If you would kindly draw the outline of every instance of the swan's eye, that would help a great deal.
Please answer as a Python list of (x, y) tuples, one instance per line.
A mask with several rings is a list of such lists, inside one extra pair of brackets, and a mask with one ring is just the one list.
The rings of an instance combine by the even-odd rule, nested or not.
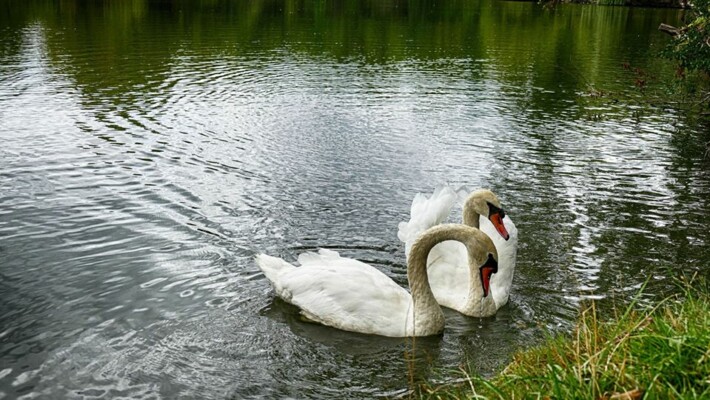
[(489, 214), (488, 216), (489, 218), (496, 214), (498, 214), (502, 212), (502, 209), (499, 208), (492, 204), (487, 202), (487, 203), (489, 210)]

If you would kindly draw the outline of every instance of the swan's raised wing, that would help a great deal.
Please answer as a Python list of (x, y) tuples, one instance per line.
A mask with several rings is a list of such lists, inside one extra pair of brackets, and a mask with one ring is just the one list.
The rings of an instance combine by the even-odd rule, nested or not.
[(401, 222), (398, 227), (398, 238), (405, 243), (405, 254), (408, 255), (410, 247), (420, 234), (427, 229), (443, 222), (448, 218), (452, 208), (457, 200), (457, 193), (447, 185), (443, 185), (436, 188), (431, 196), (427, 197), (423, 194), (419, 193), (413, 198), (410, 214), (410, 220), (407, 222)]
[(389, 336), (402, 336), (411, 322), (411, 307), (412, 301), (409, 293), (384, 274), (372, 266), (356, 260), (339, 256), (337, 252), (322, 250), (318, 253), (306, 253), (298, 257), (301, 266), (282, 274), (281, 285), (284, 289), (284, 299), (299, 307), (307, 318), (319, 323), (345, 330)]

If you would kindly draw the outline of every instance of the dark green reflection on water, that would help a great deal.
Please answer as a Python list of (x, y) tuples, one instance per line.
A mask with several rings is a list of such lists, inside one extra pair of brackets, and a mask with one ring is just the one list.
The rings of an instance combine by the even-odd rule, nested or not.
[[(227, 57), (286, 50), (300, 54), (379, 64), (410, 60), (462, 59), (485, 60), (494, 65), (499, 78), (516, 85), (524, 84), (552, 89), (570, 99), (578, 92), (588, 90), (590, 85), (605, 83), (605, 75), (609, 69), (620, 68), (620, 60), (644, 67), (657, 57), (653, 50), (667, 40), (661, 35), (639, 35), (638, 32), (652, 32), (661, 20), (676, 24), (682, 12), (676, 10), (649, 10), (618, 7), (583, 7), (571, 5), (548, 10), (529, 2), (481, 2), (457, 1), (440, 3), (433, 1), (260, 1), (238, 2), (228, 1), (85, 1), (34, 2), (19, 8), (15, 2), (6, 2), (0, 20), (4, 26), (16, 26), (36, 21), (53, 30), (50, 51), (58, 58), (81, 54), (93, 47), (101, 47), (100, 59), (90, 65), (72, 65), (80, 84), (91, 84), (93, 75), (101, 75), (106, 86), (119, 87), (124, 84), (139, 81), (135, 73), (148, 66), (167, 70), (174, 57), (183, 54)], [(530, 98), (533, 107), (545, 99)]]

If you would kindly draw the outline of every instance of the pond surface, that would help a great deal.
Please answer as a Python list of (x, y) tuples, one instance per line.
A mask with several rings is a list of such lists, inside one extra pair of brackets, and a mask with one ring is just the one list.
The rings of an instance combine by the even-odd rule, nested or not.
[[(703, 157), (707, 131), (674, 109), (644, 107), (641, 79), (653, 84), (653, 73), (665, 68), (657, 55), (668, 39), (655, 30), (660, 22), (678, 24), (679, 11), (565, 5), (552, 11), (531, 3), (486, 1), (303, 1), (92, 1), (3, 2), (0, 13), (0, 398), (112, 398), (366, 398), (403, 395), (411, 381), (459, 379), (458, 366), (471, 363), (479, 373), (492, 374), (506, 364), (515, 350), (536, 344), (550, 332), (570, 330), (583, 300), (628, 301), (647, 280), (649, 300), (673, 291), (675, 276), (706, 270), (710, 257), (710, 162)], [(445, 182), (471, 189), (485, 186), (497, 192), (522, 233), (511, 301), (492, 319), (469, 319), (449, 310), (444, 336), (410, 341), (346, 333), (301, 321), (296, 309), (277, 300), (252, 259), (260, 251), (294, 260), (300, 252), (325, 247), (371, 263), (406, 287), (405, 253), (396, 236), (398, 222), (407, 220), (412, 197)]]

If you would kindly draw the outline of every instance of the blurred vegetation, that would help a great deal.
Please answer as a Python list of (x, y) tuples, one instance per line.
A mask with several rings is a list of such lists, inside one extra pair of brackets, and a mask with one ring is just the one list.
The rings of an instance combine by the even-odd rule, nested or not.
[(675, 39), (669, 46), (666, 52), (667, 56), (677, 61), (681, 69), (692, 71), (699, 71), (710, 75), (710, 0), (693, 0), (691, 9), (684, 19), (684, 25), (678, 29)]

